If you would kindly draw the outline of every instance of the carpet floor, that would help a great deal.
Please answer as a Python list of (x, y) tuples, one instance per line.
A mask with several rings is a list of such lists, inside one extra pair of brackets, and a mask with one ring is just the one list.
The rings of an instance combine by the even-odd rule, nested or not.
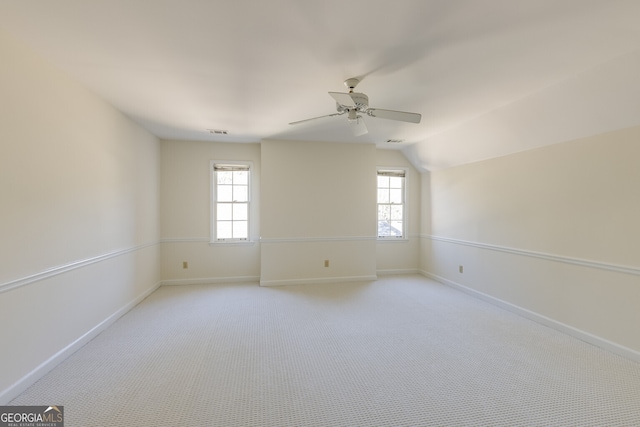
[(14, 405), (64, 404), (66, 427), (83, 426), (440, 426), (640, 426), (640, 364), (591, 345), (420, 276), (383, 277), (376, 282), (290, 286), (263, 289), (255, 284), (163, 286), (10, 403)]

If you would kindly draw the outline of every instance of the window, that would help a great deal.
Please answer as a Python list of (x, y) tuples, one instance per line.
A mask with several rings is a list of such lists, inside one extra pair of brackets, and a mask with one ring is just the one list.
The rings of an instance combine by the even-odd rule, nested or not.
[(212, 184), (213, 189), (212, 200), (212, 242), (222, 242), (245, 241), (249, 240), (250, 167), (248, 163), (237, 163), (212, 161)]
[(378, 238), (384, 239), (389, 238), (404, 238), (405, 234), (404, 226), (405, 224), (405, 170), (382, 169), (378, 170), (377, 183), (377, 200), (378, 212), (377, 216), (378, 234)]

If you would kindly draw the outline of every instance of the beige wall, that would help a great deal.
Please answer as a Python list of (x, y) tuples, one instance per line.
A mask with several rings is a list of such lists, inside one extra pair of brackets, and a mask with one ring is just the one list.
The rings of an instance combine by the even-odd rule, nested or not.
[[(639, 261), (640, 207), (639, 184), (640, 128), (632, 128), (445, 170), (432, 172), (424, 180), (430, 180), (429, 190), (423, 189), (423, 198), (430, 198), (431, 216), (423, 219), (422, 268), (433, 276), (453, 284), (462, 286), (528, 311), (533, 315), (601, 343), (607, 343), (636, 355), (640, 354), (640, 335), (636, 332), (640, 319), (640, 265)], [(464, 273), (459, 273), (459, 265), (464, 265)]]
[[(417, 272), (419, 263), (420, 201), (421, 176), (400, 151), (376, 150), (373, 145), (322, 143), (294, 141), (265, 141), (253, 144), (183, 141), (161, 141), (161, 197), (160, 210), (162, 237), (162, 281), (166, 284), (208, 283), (222, 281), (262, 281), (264, 285), (371, 278), (378, 272), (385, 273)], [(210, 160), (252, 161), (252, 244), (210, 244)], [(398, 242), (375, 244), (375, 175), (377, 166), (405, 167), (409, 173), (407, 181), (408, 228), (409, 240)], [(324, 259), (329, 259), (330, 267), (324, 267)], [(188, 262), (188, 269), (183, 269), (183, 260)]]
[[(165, 284), (208, 283), (219, 281), (258, 281), (260, 272), (260, 177), (261, 173), (260, 144), (239, 144), (208, 142), (180, 141), (161, 141), (161, 206), (162, 253), (161, 274)], [(251, 187), (251, 237), (254, 242), (247, 244), (210, 244), (211, 210), (210, 160), (249, 161), (253, 163)], [(188, 269), (183, 269), (183, 261), (188, 261)]]
[[(262, 244), (261, 253), (261, 285), (343, 280), (361, 280), (375, 278), (376, 194), (376, 150), (374, 145), (270, 140), (262, 142), (261, 215)], [(329, 267), (324, 267), (324, 260), (329, 260)]]
[(0, 403), (5, 402), (32, 382), (151, 290), (159, 283), (158, 268), (158, 140), (100, 99), (30, 52), (27, 48), (0, 33), (0, 198), (2, 205), (0, 212), (0, 341), (3, 349), (0, 353)]

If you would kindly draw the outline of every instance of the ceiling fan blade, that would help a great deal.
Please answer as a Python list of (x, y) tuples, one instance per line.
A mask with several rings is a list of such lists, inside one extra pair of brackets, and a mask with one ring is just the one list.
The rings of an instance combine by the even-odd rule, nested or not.
[(367, 109), (367, 114), (373, 117), (406, 122), (415, 123), (420, 123), (421, 118), (421, 114), (415, 113), (397, 111), (372, 108)]
[(340, 113), (335, 113), (327, 115), (321, 116), (316, 117), (302, 120), (289, 123), (289, 125), (294, 125), (310, 121), (323, 118), (328, 117), (336, 116), (344, 114), (344, 112), (338, 112)]
[(354, 136), (360, 136), (365, 134), (369, 132), (364, 121), (363, 117), (359, 116), (354, 120), (349, 120), (350, 127), (352, 132), (353, 132)]
[(333, 97), (336, 101), (339, 104), (348, 107), (356, 107), (356, 105), (353, 99), (349, 93), (331, 92), (329, 92), (329, 95)]

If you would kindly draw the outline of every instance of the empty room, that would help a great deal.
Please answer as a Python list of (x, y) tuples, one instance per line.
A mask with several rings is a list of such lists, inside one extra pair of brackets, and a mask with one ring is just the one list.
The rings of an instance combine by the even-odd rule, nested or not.
[(0, 2), (0, 426), (640, 426), (640, 24), (640, 2), (621, 0), (427, 0), (371, 1), (29, 0)]

